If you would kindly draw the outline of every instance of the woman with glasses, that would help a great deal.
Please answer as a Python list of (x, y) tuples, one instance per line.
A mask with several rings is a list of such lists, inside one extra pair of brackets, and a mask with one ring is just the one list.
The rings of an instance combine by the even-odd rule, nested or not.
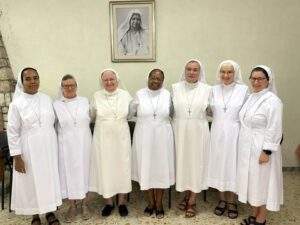
[(266, 224), (267, 210), (272, 211), (279, 211), (280, 207), (283, 203), (282, 165), (280, 143), (282, 136), (282, 102), (277, 96), (274, 79), (274, 75), (269, 67), (262, 65), (258, 65), (252, 69), (250, 76), (251, 87), (253, 91), (241, 110), (239, 115), (241, 123), (241, 127), (239, 135), (238, 148), (237, 186), (238, 200), (244, 203), (249, 203), (252, 208), (251, 216), (243, 220), (241, 224), (246, 225), (250, 224), (261, 225)]
[(89, 218), (86, 197), (88, 190), (89, 165), (91, 144), (92, 138), (90, 129), (89, 104), (87, 98), (77, 96), (77, 83), (75, 79), (72, 75), (64, 75), (61, 81), (61, 98), (57, 100), (53, 104), (57, 119), (58, 144), (59, 150), (59, 170), (62, 198), (69, 200), (69, 208), (66, 214), (66, 222), (72, 222), (77, 214), (77, 206), (79, 206), (82, 213), (82, 218), (85, 220)]

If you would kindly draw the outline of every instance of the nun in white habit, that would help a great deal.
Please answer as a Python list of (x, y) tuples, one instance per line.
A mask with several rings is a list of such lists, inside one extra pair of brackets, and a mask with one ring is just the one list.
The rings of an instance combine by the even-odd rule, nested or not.
[(274, 211), (278, 211), (283, 203), (282, 163), (280, 143), (282, 136), (282, 103), (276, 94), (274, 75), (269, 67), (262, 65), (257, 65), (252, 71), (250, 77), (251, 85), (253, 92), (249, 97), (240, 112), (241, 127), (239, 136), (238, 147), (237, 187), (238, 200), (246, 204), (248, 202), (252, 207), (252, 212), (250, 216), (243, 220), (242, 224), (266, 224), (266, 220), (267, 210)]
[[(87, 98), (83, 97), (77, 96), (77, 83), (74, 77), (68, 74), (62, 77), (60, 91), (62, 96), (53, 103), (54, 109), (56, 114), (57, 120), (58, 145), (59, 149), (59, 170), (61, 189), (63, 199), (68, 198), (70, 205), (66, 215), (66, 222), (72, 222), (77, 213), (76, 207), (80, 205), (83, 219), (88, 219), (89, 215), (85, 199), (88, 191), (88, 187), (90, 152), (92, 137), (90, 129), (89, 103)], [(76, 204), (77, 200), (80, 204)]]
[(114, 208), (112, 197), (117, 195), (118, 199), (118, 204), (119, 214), (122, 216), (128, 216), (128, 211), (126, 205), (126, 194), (131, 192), (131, 146), (130, 133), (127, 119), (129, 111), (129, 105), (132, 99), (132, 98), (128, 92), (122, 89), (118, 88), (119, 80), (117, 73), (111, 69), (105, 69), (100, 76), (100, 82), (104, 89), (101, 90), (94, 93), (91, 105), (91, 117), (96, 119), (92, 143), (92, 147), (90, 173), (90, 183), (89, 188), (91, 192), (96, 192), (105, 198), (105, 206), (102, 210), (102, 216), (109, 216)]
[(196, 215), (196, 194), (208, 188), (206, 183), (208, 158), (209, 140), (210, 139), (208, 123), (206, 116), (206, 110), (208, 106), (211, 87), (206, 84), (203, 65), (197, 60), (188, 60), (185, 66), (181, 81), (172, 85), (172, 90), (173, 94), (172, 98), (174, 107), (173, 125), (175, 141), (176, 157), (176, 190), (180, 192), (186, 192), (184, 200), (179, 204), (179, 208), (185, 212), (186, 217), (192, 217)]
[(169, 91), (163, 88), (164, 74), (162, 70), (158, 69), (154, 69), (149, 73), (148, 80), (148, 87), (138, 91), (135, 98), (131, 104), (131, 114), (137, 114), (137, 120), (134, 132), (132, 152), (132, 179), (139, 183), (141, 190), (147, 190), (148, 198), (148, 205), (144, 211), (150, 217), (155, 210), (156, 218), (163, 218), (164, 214), (162, 202), (164, 189), (168, 188), (175, 183), (175, 169), (174, 146), (174, 141), (172, 127), (170, 121), (171, 97)]
[(237, 150), (237, 144), (240, 125), (239, 118), (239, 112), (243, 105), (246, 99), (248, 91), (248, 87), (243, 84), (240, 68), (238, 64), (231, 60), (227, 60), (220, 63), (217, 72), (217, 79), (219, 84), (212, 87), (212, 92), (210, 100), (210, 110), (212, 111), (213, 119), (211, 130), (211, 140), (209, 156), (208, 171), (208, 178), (207, 180), (208, 186), (219, 190), (220, 200), (217, 207), (215, 208), (214, 213), (219, 216), (223, 215), (228, 207), (228, 218), (235, 219), (238, 215), (237, 206), (235, 201), (236, 183)]
[(12, 190), (12, 198), (11, 207), (18, 215), (33, 215), (32, 224), (38, 225), (42, 223), (38, 215), (46, 213), (46, 218), (49, 224), (56, 225), (60, 224), (52, 211), (56, 211), (57, 207), (62, 204), (61, 198), (58, 167), (58, 159), (57, 136), (54, 128), (55, 116), (52, 104), (50, 97), (38, 91), (39, 87), (39, 76), (36, 69), (28, 67), (22, 70), (18, 78), (14, 97), (12, 102), (9, 107), (7, 132), (10, 154), (13, 158), (14, 162)]

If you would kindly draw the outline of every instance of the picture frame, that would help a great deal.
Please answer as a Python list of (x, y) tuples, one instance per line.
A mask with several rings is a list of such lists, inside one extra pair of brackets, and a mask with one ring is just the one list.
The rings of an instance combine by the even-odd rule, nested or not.
[(139, 62), (156, 61), (156, 43), (155, 20), (155, 0), (134, 0), (132, 1), (110, 1), (109, 5), (110, 7), (110, 28), (111, 50), (111, 58), (112, 62)]

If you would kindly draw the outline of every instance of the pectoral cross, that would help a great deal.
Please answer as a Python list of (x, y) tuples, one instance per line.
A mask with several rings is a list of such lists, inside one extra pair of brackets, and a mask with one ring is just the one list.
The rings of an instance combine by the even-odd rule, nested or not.
[(189, 117), (191, 114), (191, 109), (189, 107), (188, 111)]
[(227, 110), (227, 107), (226, 106), (223, 108), (224, 112), (228, 111)]

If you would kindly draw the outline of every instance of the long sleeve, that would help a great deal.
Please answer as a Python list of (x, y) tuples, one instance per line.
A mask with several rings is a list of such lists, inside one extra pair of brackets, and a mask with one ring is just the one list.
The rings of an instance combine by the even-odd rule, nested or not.
[(274, 151), (278, 151), (277, 150), (280, 144), (280, 141), (282, 137), (282, 103), (279, 101), (274, 101), (270, 106), (267, 117), (268, 119), (267, 128), (266, 126), (264, 138), (263, 149)]
[(8, 115), (8, 121), (7, 130), (8, 142), (11, 156), (20, 155), (22, 154), (21, 147), (21, 118), (18, 110), (16, 106), (12, 103), (9, 108)]

